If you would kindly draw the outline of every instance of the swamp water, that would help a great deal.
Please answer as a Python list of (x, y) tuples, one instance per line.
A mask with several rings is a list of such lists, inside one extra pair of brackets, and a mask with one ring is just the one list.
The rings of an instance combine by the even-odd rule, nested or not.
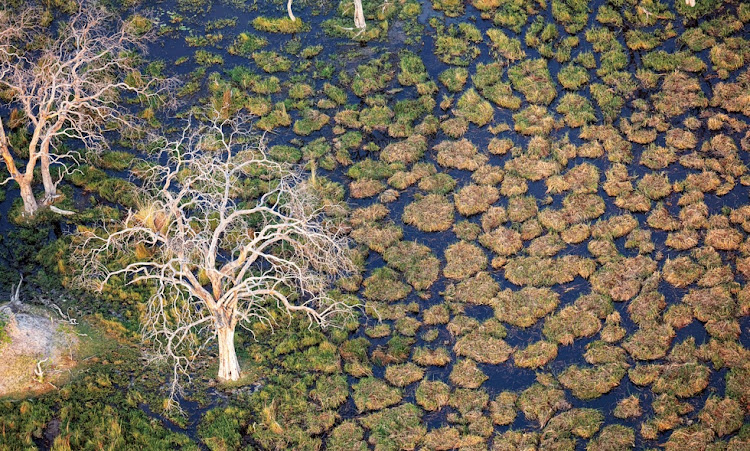
[(305, 24), (294, 33), (283, 30), (283, 6), (234, 1), (180, 0), (153, 4), (162, 33), (150, 49), (150, 59), (164, 62), (163, 73), (181, 78), (183, 107), (214, 105), (227, 115), (255, 114), (273, 155), (313, 167), (323, 186), (351, 205), (352, 238), (362, 249), (361, 274), (340, 285), (365, 303), (359, 326), (346, 333), (276, 332), (272, 342), (245, 340), (243, 371), (257, 362), (259, 392), (202, 403), (185, 402), (189, 419), (179, 428), (144, 404), (143, 411), (177, 433), (184, 433), (202, 448), (335, 449), (610, 449), (647, 448), (746, 449), (750, 444), (750, 360), (748, 354), (750, 251), (747, 163), (750, 141), (750, 7), (742, 2), (698, 1), (695, 9), (673, 1), (498, 0), (364, 3), (369, 28), (362, 34), (351, 33), (351, 5), (295, 4), (295, 15)]

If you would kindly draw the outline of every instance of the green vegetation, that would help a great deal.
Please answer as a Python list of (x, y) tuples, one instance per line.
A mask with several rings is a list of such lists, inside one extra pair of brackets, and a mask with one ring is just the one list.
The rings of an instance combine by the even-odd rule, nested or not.
[[(215, 8), (206, 0), (179, 0), (159, 23), (127, 1), (127, 24), (137, 35), (156, 33), (154, 52), (162, 61), (143, 60), (141, 75), (180, 74), (177, 110), (164, 112), (161, 102), (123, 96), (115, 100), (130, 104), (145, 128), (107, 136), (109, 148), (87, 154), (78, 170), (63, 175), (55, 207), (75, 213), (63, 217), (46, 210), (29, 223), (21, 215), (13, 182), (0, 189), (8, 231), (0, 237), (0, 261), (10, 270), (0, 275), (0, 292), (7, 293), (21, 271), (30, 290), (59, 300), (63, 312), (78, 318), (84, 338), (81, 365), (61, 379), (47, 379), (56, 369), (41, 364), (45, 383), (50, 380), (58, 389), (20, 399), (0, 399), (0, 449), (747, 449), (750, 429), (745, 425), (750, 389), (745, 338), (750, 292), (750, 210), (740, 202), (749, 183), (747, 117), (750, 116), (749, 7), (741, 1), (697, 0), (693, 8), (681, 1), (606, 0), (594, 8), (582, 0), (432, 0), (434, 12), (413, 0), (363, 5), (368, 27), (352, 29), (353, 1), (327, 6), (294, 4), (297, 21), (239, 0)], [(267, 157), (298, 169), (324, 198), (320, 209), (348, 235), (355, 267), (335, 284), (331, 296), (357, 306), (353, 315), (327, 329), (307, 328), (304, 315), (278, 316), (235, 333), (243, 378), (235, 384), (208, 383), (217, 368), (194, 365), (182, 405), (189, 419), (164, 409), (169, 368), (142, 364), (135, 336), (153, 287), (118, 280), (95, 298), (73, 289), (77, 266), (68, 259), (72, 239), (61, 231), (97, 229), (102, 221), (121, 220), (128, 209), (142, 207), (135, 191), (154, 166), (149, 128), (171, 127), (169, 117), (192, 113), (196, 124), (216, 109), (223, 119), (249, 115), (268, 145)], [(3, 122), (13, 152), (29, 144), (24, 115), (2, 92)], [(274, 174), (244, 173), (235, 184), (243, 204), (261, 194), (274, 182)], [(45, 27), (69, 15), (72, 2), (50, 1), (41, 15)], [(179, 58), (159, 49), (163, 40), (184, 43)], [(8, 340), (8, 319), (0, 316), (0, 354)], [(291, 301), (299, 298), (298, 287), (281, 288)], [(138, 72), (127, 76), (127, 83), (141, 83)], [(152, 252), (147, 243), (137, 249), (140, 256)]]

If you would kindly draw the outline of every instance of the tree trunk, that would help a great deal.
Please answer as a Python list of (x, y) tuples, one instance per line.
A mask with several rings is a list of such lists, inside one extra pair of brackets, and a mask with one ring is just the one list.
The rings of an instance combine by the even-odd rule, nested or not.
[(234, 343), (234, 326), (225, 324), (221, 325), (217, 325), (217, 338), (219, 346), (219, 369), (218, 378), (222, 381), (235, 381), (239, 379), (240, 375), (240, 369), (235, 350)]
[(27, 166), (26, 176), (21, 174), (18, 170), (9, 148), (9, 143), (6, 136), (2, 119), (0, 117), (0, 154), (11, 177), (19, 184), (21, 195), (24, 205), (24, 210), (26, 215), (32, 216), (38, 211), (38, 205), (32, 191), (33, 170), (34, 164), (33, 160), (30, 155), (30, 166)]
[(359, 29), (365, 29), (366, 25), (365, 19), (363, 11), (362, 0), (354, 0), (354, 7), (355, 5), (354, 13), (354, 17), (355, 27)]
[(292, 21), (296, 21), (296, 19), (294, 15), (292, 10), (292, 6), (293, 0), (288, 0), (287, 3), (287, 8), (289, 17)]
[(49, 155), (43, 154), (41, 157), (41, 171), (43, 183), (45, 191), (45, 196), (44, 201), (51, 204), (53, 200), (57, 197), (57, 186), (53, 181), (50, 172), (50, 160)]
[(30, 180), (26, 180), (23, 176), (22, 178), (17, 179), (20, 189), (20, 193), (23, 201), (25, 214), (29, 216), (33, 216), (38, 210), (38, 205), (33, 193)]

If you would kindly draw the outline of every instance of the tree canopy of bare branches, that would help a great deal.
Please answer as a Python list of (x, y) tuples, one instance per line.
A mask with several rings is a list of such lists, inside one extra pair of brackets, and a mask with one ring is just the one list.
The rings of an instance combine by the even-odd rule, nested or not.
[[(103, 230), (82, 232), (74, 258), (84, 265), (78, 281), (98, 289), (114, 278), (151, 283), (156, 288), (149, 301), (143, 328), (144, 338), (155, 345), (158, 356), (166, 357), (174, 363), (175, 381), (185, 372), (194, 357), (210, 339), (217, 338), (219, 351), (219, 380), (236, 380), (241, 376), (234, 346), (235, 326), (260, 321), (273, 325), (272, 309), (307, 315), (311, 323), (325, 327), (342, 314), (352, 313), (349, 305), (329, 295), (332, 281), (353, 270), (348, 240), (344, 228), (326, 215), (315, 188), (297, 170), (270, 160), (259, 140), (251, 138), (245, 120), (238, 119), (206, 125), (190, 124), (178, 139), (163, 146), (165, 165), (155, 166), (144, 184), (140, 209), (129, 213), (124, 221), (107, 227)], [(268, 187), (262, 195), (250, 196), (247, 187), (259, 180)], [(129, 263), (112, 266), (112, 260)]]
[[(136, 120), (122, 105), (121, 95), (126, 92), (145, 101), (155, 101), (171, 83), (140, 74), (138, 68), (149, 34), (138, 34), (134, 27), (90, 2), (82, 2), (79, 11), (60, 24), (54, 38), (46, 35), (52, 31), (40, 25), (41, 11), (31, 6), (21, 10), (0, 9), (0, 88), (2, 101), (15, 111), (5, 124), (0, 117), (0, 152), (9, 175), (2, 183), (17, 182), (20, 188), (26, 214), (33, 215), (40, 206), (32, 192), (34, 170), (40, 166), (45, 195), (43, 201), (49, 204), (57, 195), (58, 177), (54, 177), (50, 168), (57, 165), (66, 173), (78, 162), (80, 154), (64, 148), (61, 144), (67, 139), (79, 141), (87, 151), (107, 148), (106, 132), (114, 130), (133, 130)], [(23, 149), (13, 149), (7, 134), (17, 123), (29, 134)]]

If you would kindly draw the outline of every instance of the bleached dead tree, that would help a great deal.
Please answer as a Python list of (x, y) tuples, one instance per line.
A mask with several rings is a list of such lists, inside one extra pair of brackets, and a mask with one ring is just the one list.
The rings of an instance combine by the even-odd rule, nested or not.
[[(355, 27), (360, 30), (366, 28), (366, 23), (362, 4), (362, 0), (352, 0), (354, 7), (354, 14), (353, 12)], [(292, 8), (293, 0), (287, 0), (287, 10), (289, 18), (293, 21), (296, 21), (296, 18), (293, 13)]]
[[(51, 167), (59, 165), (61, 174), (69, 172), (79, 160), (79, 154), (60, 145), (67, 139), (79, 141), (87, 151), (98, 151), (109, 146), (105, 134), (112, 130), (133, 131), (137, 121), (122, 105), (122, 94), (128, 93), (144, 102), (155, 102), (171, 86), (172, 82), (140, 74), (138, 67), (150, 35), (137, 33), (134, 27), (91, 2), (83, 1), (78, 12), (59, 25), (55, 37), (46, 36), (51, 30), (40, 26), (41, 10), (31, 7), (19, 11), (6, 9), (0, 11), (0, 90), (8, 108), (16, 110), (7, 124), (0, 120), (0, 151), (9, 175), (2, 183), (14, 181), (19, 185), (25, 213), (32, 216), (40, 206), (32, 191), (34, 169), (40, 168), (45, 193), (42, 203), (49, 204), (56, 198), (60, 179), (52, 176)], [(10, 128), (19, 125), (28, 131), (29, 138), (23, 149), (14, 149), (7, 136)]]
[[(144, 338), (155, 344), (159, 356), (169, 358), (174, 364), (174, 394), (179, 376), (185, 373), (195, 355), (214, 337), (219, 343), (219, 380), (237, 380), (241, 375), (234, 345), (235, 326), (259, 321), (273, 325), (271, 309), (278, 308), (289, 314), (302, 313), (313, 323), (325, 327), (342, 314), (352, 313), (350, 307), (328, 294), (332, 281), (353, 269), (345, 230), (326, 215), (315, 189), (297, 170), (269, 159), (262, 144), (251, 137), (245, 121), (241, 119), (207, 125), (190, 124), (179, 139), (164, 146), (167, 164), (155, 167), (143, 188), (141, 209), (130, 212), (124, 221), (101, 230), (83, 232), (74, 258), (84, 265), (78, 281), (98, 289), (114, 278), (128, 278), (130, 283), (149, 282), (156, 288), (149, 301), (143, 329)], [(248, 197), (243, 188), (249, 180), (259, 180), (270, 185), (268, 191), (255, 198)], [(130, 263), (117, 268), (107, 262), (124, 260)]]

